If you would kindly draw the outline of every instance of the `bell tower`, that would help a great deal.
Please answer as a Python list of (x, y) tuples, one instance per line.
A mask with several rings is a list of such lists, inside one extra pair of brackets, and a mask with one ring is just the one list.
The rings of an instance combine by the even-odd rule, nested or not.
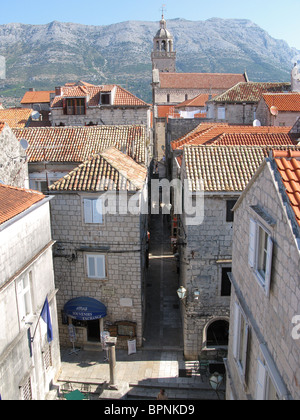
[(176, 72), (176, 53), (174, 50), (174, 41), (173, 37), (167, 29), (166, 21), (164, 18), (164, 14), (162, 14), (162, 18), (160, 22), (160, 28), (154, 38), (153, 43), (153, 50), (151, 55), (152, 61), (152, 70), (157, 69), (161, 72)]

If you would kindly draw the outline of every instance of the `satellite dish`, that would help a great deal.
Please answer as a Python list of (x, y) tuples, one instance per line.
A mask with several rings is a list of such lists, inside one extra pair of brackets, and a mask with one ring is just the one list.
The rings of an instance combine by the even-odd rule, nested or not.
[(253, 127), (260, 127), (261, 126), (261, 122), (257, 119), (256, 118), (253, 122)]
[(31, 118), (34, 120), (39, 120), (40, 116), (40, 113), (37, 111), (33, 111), (31, 114)]
[(270, 109), (270, 113), (274, 116), (278, 116), (279, 111), (277, 107), (276, 106), (272, 106)]
[(20, 144), (23, 149), (23, 150), (27, 150), (29, 146), (28, 142), (23, 137), (20, 141)]

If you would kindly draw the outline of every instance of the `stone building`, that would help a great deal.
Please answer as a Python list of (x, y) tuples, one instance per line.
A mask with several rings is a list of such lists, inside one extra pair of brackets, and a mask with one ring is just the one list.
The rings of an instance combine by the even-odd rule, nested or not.
[(163, 14), (160, 23), (160, 28), (153, 40), (153, 50), (151, 55), (152, 61), (152, 66), (153, 70), (156, 69), (161, 72), (176, 72), (176, 53), (174, 50), (174, 40), (172, 34), (167, 30), (166, 23)]
[[(257, 118), (257, 108), (263, 94), (270, 92), (274, 93), (283, 92), (289, 92), (291, 88), (290, 83), (269, 83), (247, 82), (241, 82), (220, 95), (217, 96), (207, 102), (207, 118), (213, 121), (220, 122), (224, 122), (232, 124), (247, 125), (252, 125)], [(290, 126), (294, 124), (286, 124)]]
[[(58, 377), (60, 370), (60, 353), (58, 331), (56, 301), (52, 255), (52, 245), (49, 205), (49, 199), (40, 193), (9, 186), (0, 185), (0, 313), (1, 319), (0, 342), (0, 393), (3, 400), (42, 400), (46, 399), (52, 384)], [(47, 324), (39, 317), (47, 297), (52, 327), (53, 341), (47, 338)]]
[(51, 184), (70, 172), (74, 168), (86, 160), (93, 154), (100, 152), (108, 147), (113, 146), (126, 153), (139, 163), (147, 166), (150, 152), (147, 141), (146, 127), (134, 125), (128, 126), (116, 126), (68, 127), (48, 127), (17, 129), (13, 131), (18, 140), (24, 139), (28, 142), (29, 146), (27, 150), (30, 182), (30, 188), (45, 192)]
[(227, 399), (244, 400), (300, 400), (300, 370), (299, 366), (300, 354), (299, 314), (300, 308), (299, 272), (300, 260), (300, 210), (298, 197), (300, 192), (300, 148), (286, 152), (274, 151), (262, 164), (239, 199), (234, 209), (233, 255), (231, 279), (232, 289), (230, 335), (227, 365)]
[(293, 126), (300, 117), (300, 92), (291, 92), (289, 93), (267, 93), (263, 94), (261, 99), (258, 105), (256, 115), (262, 125), (269, 126)]
[(24, 188), (28, 187), (29, 183), (28, 178), (28, 172), (27, 155), (25, 143), (20, 143), (11, 129), (7, 124), (0, 122), (0, 183), (17, 187)]
[[(203, 73), (176, 73), (176, 53), (174, 47), (173, 35), (168, 31), (164, 17), (162, 17), (160, 24), (160, 28), (153, 41), (153, 49), (151, 57), (152, 61), (152, 88), (153, 104), (154, 156), (159, 162), (163, 162), (166, 137), (165, 138), (166, 120), (174, 114), (174, 106), (195, 98), (201, 94), (210, 95), (218, 95), (240, 82), (247, 82), (248, 78), (246, 73), (242, 74), (225, 74)], [(166, 106), (170, 107), (170, 115), (166, 114)], [(162, 119), (160, 107), (162, 107), (164, 116)]]
[[(136, 338), (138, 348), (142, 345), (144, 307), (146, 258), (147, 254), (147, 209), (148, 204), (147, 189), (147, 170), (113, 146), (93, 156), (50, 187), (50, 192), (54, 197), (51, 203), (53, 237), (57, 241), (54, 254), (55, 280), (56, 286), (59, 290), (58, 297), (59, 323), (61, 344), (69, 345), (69, 334), (68, 323), (73, 324), (76, 329), (76, 344), (83, 347), (90, 346), (100, 349), (100, 335), (105, 331), (118, 338), (118, 347), (127, 347), (127, 339)], [(73, 299), (87, 299), (96, 299), (96, 305), (101, 306), (104, 310), (95, 316), (80, 317), (70, 314), (66, 308)]]
[[(233, 218), (232, 208), (254, 174), (263, 161), (266, 153), (262, 147), (232, 146), (192, 146), (184, 148), (181, 172), (181, 181), (188, 180), (188, 190), (193, 200), (193, 208), (199, 211), (198, 220), (191, 217), (186, 209), (179, 218), (179, 229), (177, 240), (180, 252), (180, 283), (187, 291), (187, 298), (182, 307), (184, 343), (184, 353), (186, 358), (190, 360), (197, 360), (198, 356), (205, 352), (211, 353), (213, 359), (217, 350), (222, 349), (226, 351), (228, 344), (228, 339), (230, 308), (230, 298), (231, 290), (227, 274), (231, 270), (232, 258), (232, 240)], [(197, 196), (200, 201), (197, 205)]]
[(83, 82), (69, 83), (64, 86), (56, 88), (55, 94), (51, 95), (51, 112), (50, 119), (52, 126), (64, 126), (121, 125), (143, 125), (147, 127), (147, 134), (150, 140), (151, 118), (151, 106), (146, 103), (121, 87), (117, 85), (106, 85), (96, 86)]

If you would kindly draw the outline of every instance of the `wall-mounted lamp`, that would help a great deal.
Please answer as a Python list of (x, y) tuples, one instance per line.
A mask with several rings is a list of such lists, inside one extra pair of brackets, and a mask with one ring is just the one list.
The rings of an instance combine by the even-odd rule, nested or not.
[(178, 296), (181, 301), (185, 301), (183, 300), (186, 299), (187, 295), (187, 291), (182, 285), (177, 291)]

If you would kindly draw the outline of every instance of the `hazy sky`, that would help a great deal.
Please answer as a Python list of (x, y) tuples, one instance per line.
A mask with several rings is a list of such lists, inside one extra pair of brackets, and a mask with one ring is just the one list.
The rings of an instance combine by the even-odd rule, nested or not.
[(274, 38), (286, 40), (290, 46), (300, 49), (299, 20), (300, 0), (253, 0), (249, 1), (233, 0), (214, 0), (210, 1), (194, 0), (155, 0), (148, 1), (130, 0), (52, 0), (43, 3), (37, 2), (27, 2), (23, 0), (2, 1), (0, 15), (0, 24), (15, 22), (31, 24), (45, 24), (54, 20), (94, 25), (103, 25), (130, 20), (149, 21), (156, 21), (160, 20), (162, 4), (166, 5), (165, 19), (182, 18), (195, 21), (208, 19), (213, 17), (226, 18), (236, 18), (249, 19), (263, 28)]

